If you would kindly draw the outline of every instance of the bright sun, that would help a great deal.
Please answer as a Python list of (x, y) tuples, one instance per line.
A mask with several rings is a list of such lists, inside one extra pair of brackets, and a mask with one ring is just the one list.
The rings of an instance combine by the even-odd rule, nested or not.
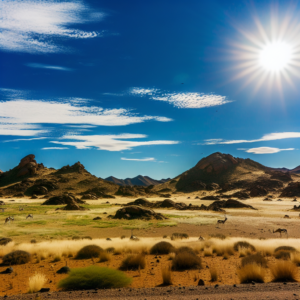
[(260, 59), (260, 63), (266, 70), (271, 71), (280, 71), (284, 69), (288, 66), (291, 61), (292, 55), (292, 51), (291, 47), (287, 44), (283, 42), (276, 42), (266, 45), (261, 51), (259, 59)]

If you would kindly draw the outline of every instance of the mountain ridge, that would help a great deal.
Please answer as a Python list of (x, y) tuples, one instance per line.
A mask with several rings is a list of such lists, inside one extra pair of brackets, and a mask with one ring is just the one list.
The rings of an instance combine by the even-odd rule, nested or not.
[(148, 176), (138, 175), (138, 176), (131, 178), (120, 179), (113, 176), (110, 176), (104, 179), (104, 180), (112, 182), (121, 186), (144, 186), (157, 185), (168, 181), (170, 178), (158, 180), (152, 178)]

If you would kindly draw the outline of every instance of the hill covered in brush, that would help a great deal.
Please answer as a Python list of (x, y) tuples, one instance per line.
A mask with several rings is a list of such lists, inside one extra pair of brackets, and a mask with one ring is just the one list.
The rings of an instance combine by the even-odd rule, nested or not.
[(171, 178), (166, 179), (156, 180), (146, 176), (139, 175), (133, 178), (119, 179), (115, 177), (111, 176), (104, 179), (107, 181), (109, 181), (121, 186), (148, 186), (160, 184), (168, 181)]

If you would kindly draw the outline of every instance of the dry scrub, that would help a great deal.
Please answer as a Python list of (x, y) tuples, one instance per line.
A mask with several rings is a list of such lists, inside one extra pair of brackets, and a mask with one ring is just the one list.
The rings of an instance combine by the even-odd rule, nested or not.
[(289, 261), (279, 260), (275, 265), (271, 267), (271, 272), (273, 276), (273, 282), (296, 282), (297, 280), (298, 274), (298, 270), (297, 266), (293, 263)]
[(250, 283), (254, 282), (259, 283), (264, 283), (265, 271), (265, 269), (259, 265), (258, 265), (254, 263), (250, 263), (252, 264), (247, 264), (243, 267), (240, 268), (237, 272), (240, 282), (241, 283)]
[(39, 291), (44, 285), (47, 281), (46, 276), (43, 274), (39, 273), (35, 273), (35, 275), (31, 276), (29, 279), (29, 293), (35, 293)]

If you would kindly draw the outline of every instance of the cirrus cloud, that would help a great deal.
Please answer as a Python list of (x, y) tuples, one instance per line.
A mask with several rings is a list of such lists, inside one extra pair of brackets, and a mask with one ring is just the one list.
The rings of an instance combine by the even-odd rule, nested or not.
[(296, 149), (294, 148), (289, 148), (283, 149), (271, 147), (259, 147), (255, 148), (252, 148), (248, 149), (240, 148), (236, 150), (242, 150), (248, 153), (259, 154), (272, 154), (277, 153), (283, 151), (292, 151)]

